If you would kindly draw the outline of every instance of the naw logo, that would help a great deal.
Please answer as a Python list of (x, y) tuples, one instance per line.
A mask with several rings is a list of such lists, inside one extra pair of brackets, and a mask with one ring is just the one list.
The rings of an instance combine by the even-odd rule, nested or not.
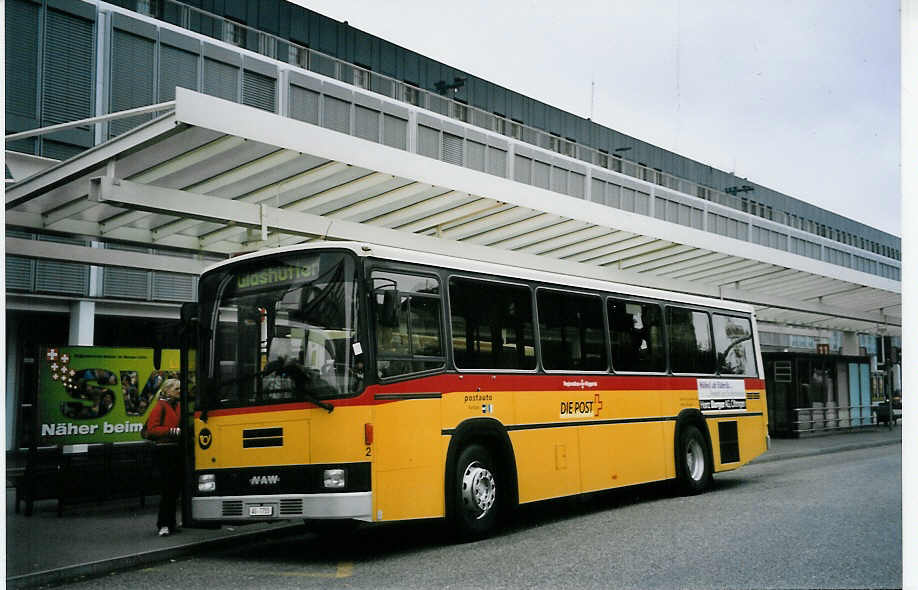
[(253, 486), (266, 485), (274, 485), (278, 484), (280, 479), (279, 475), (254, 475), (249, 480), (249, 484)]

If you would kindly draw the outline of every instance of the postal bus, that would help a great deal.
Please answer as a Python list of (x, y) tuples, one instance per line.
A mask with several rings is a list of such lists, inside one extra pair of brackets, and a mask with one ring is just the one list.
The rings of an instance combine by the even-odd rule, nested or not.
[(763, 376), (753, 308), (743, 304), (460, 258), (369, 244), (328, 241), (243, 255), (209, 268), (200, 279), (197, 383), (190, 497), (192, 518), (210, 523), (286, 519), (353, 519), (373, 522), (446, 517), (463, 539), (485, 536), (518, 504), (670, 479), (688, 494), (706, 491), (714, 473), (738, 468), (767, 449), (767, 418)]

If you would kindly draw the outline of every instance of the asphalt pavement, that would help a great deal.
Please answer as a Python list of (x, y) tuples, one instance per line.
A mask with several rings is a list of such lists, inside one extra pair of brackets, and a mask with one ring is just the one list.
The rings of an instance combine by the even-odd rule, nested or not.
[[(251, 543), (261, 537), (268, 539), (303, 532), (301, 522), (242, 525), (217, 529), (183, 529), (170, 537), (157, 537), (155, 529), (157, 498), (151, 498), (143, 508), (137, 501), (116, 501), (95, 505), (70, 506), (59, 518), (55, 501), (36, 501), (33, 516), (15, 512), (14, 491), (8, 487), (6, 507), (6, 581), (9, 588), (34, 587), (158, 563), (211, 549), (231, 547), (235, 544)], [(880, 426), (797, 439), (773, 439), (769, 450), (753, 463), (776, 461), (868, 448), (901, 444), (902, 430), (900, 424), (890, 429)]]

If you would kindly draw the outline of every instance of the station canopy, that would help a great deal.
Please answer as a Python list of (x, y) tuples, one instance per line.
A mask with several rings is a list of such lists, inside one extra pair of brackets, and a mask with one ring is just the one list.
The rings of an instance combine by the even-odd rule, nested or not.
[(224, 256), (266, 248), (320, 240), (357, 240), (746, 302), (755, 305), (759, 321), (850, 331), (899, 333), (901, 322), (901, 282), (786, 252), (590, 202), (364, 140), (304, 122), (178, 88), (175, 102), (164, 114), (99, 146), (6, 186), (6, 226), (133, 244), (155, 249), (156, 254), (83, 247), (6, 237), (7, 254), (188, 273), (198, 273), (205, 264), (187, 252)]

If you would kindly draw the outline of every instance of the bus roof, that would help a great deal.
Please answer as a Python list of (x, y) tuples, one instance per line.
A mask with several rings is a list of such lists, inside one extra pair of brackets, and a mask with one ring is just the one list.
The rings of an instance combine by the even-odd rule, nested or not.
[[(572, 263), (571, 274), (562, 274), (525, 267), (485, 261), (364, 242), (342, 241), (322, 241), (263, 250), (230, 258), (206, 268), (203, 273), (208, 273), (226, 266), (257, 259), (295, 252), (328, 249), (344, 249), (362, 257), (418, 264), (455, 270), (552, 284), (559, 286), (609, 292), (723, 309), (753, 314), (755, 309), (749, 304), (654, 288), (638, 286), (617, 282), (596, 276), (590, 277), (576, 274), (575, 270), (583, 270), (585, 265)], [(596, 267), (597, 275), (603, 270)]]

